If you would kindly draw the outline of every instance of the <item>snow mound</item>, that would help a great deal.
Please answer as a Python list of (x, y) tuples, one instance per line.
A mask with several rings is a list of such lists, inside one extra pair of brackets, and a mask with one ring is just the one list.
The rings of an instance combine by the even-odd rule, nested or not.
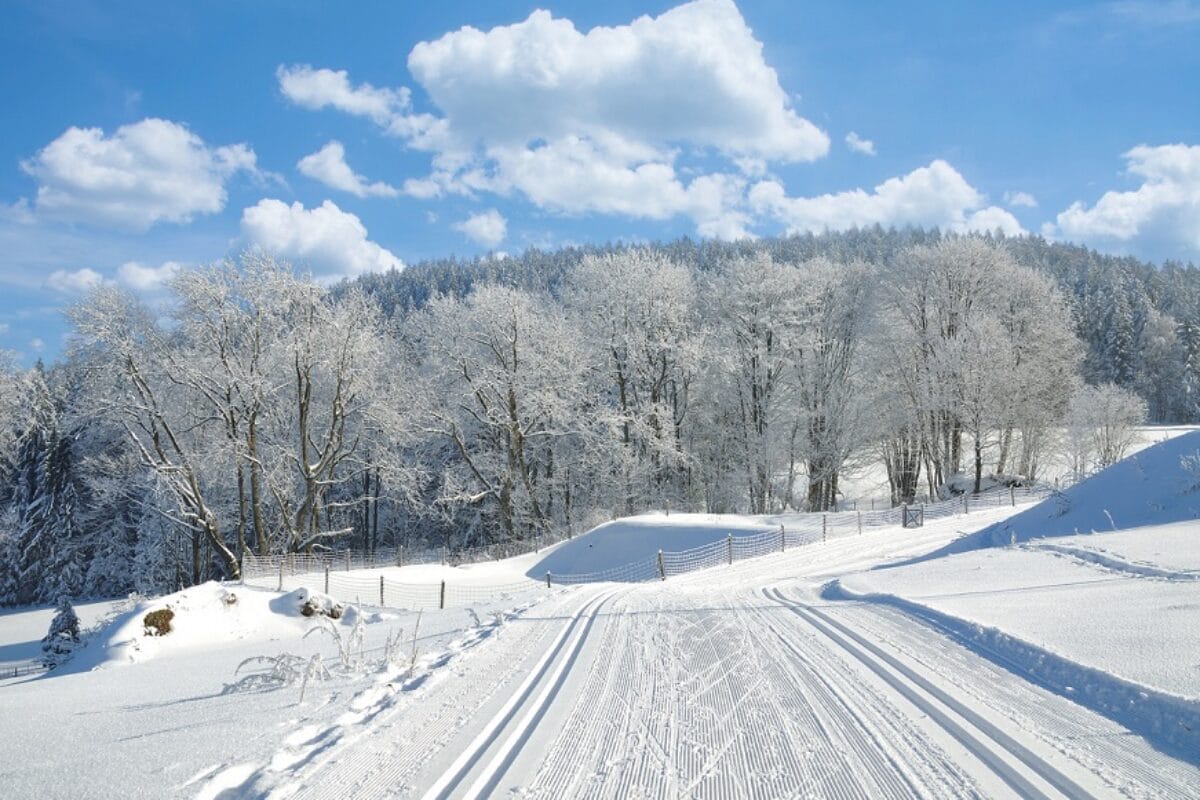
[[(215, 582), (209, 582), (170, 595), (141, 601), (90, 637), (69, 661), (54, 670), (53, 676), (142, 662), (165, 656), (184, 654), (249, 640), (267, 640), (297, 636), (316, 623), (316, 617), (308, 618), (301, 611), (307, 601), (320, 608), (334, 603), (323, 595), (302, 589), (287, 593), (269, 592), (241, 586), (224, 586)], [(146, 615), (161, 610), (169, 610), (169, 632), (160, 635), (146, 625)], [(341, 621), (351, 625), (356, 617), (353, 609), (348, 607)]]
[(1151, 525), (1158, 525), (1200, 518), (1200, 431), (1195, 431), (1151, 446), (1022, 512), (953, 543), (930, 557), (1041, 538), (1120, 530)]
[(649, 513), (615, 520), (598, 526), (584, 534), (560, 544), (533, 565), (525, 574), (529, 577), (542, 580), (548, 572), (561, 575), (602, 572), (655, 557), (658, 551), (681, 551), (724, 540), (728, 536), (746, 536), (778, 530), (779, 524), (773, 524), (770, 518), (733, 515)]

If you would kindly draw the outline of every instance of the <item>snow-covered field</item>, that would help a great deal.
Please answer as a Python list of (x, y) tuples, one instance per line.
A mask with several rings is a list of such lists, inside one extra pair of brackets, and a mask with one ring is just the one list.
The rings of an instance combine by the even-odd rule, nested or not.
[[(49, 674), (0, 682), (0, 794), (7, 797), (582, 797), (1195, 797), (1200, 788), (1200, 528), (1188, 521), (1095, 534), (1038, 538), (1022, 529), (1018, 544), (986, 548), (978, 530), (1006, 530), (1063, 505), (1035, 510), (1001, 507), (938, 520), (916, 529), (877, 528), (655, 582), (546, 588), (524, 576), (559, 558), (575, 569), (610, 566), (614, 559), (776, 527), (778, 520), (665, 514), (611, 523), (548, 552), (474, 567), (404, 567), (413, 581), (456, 580), (479, 588), (521, 578), (527, 591), (418, 614), (363, 606), (330, 623), (299, 615), (300, 594), (211, 584), (125, 610), (67, 665)], [(1193, 443), (1148, 451), (1138, 470), (1162, 477), (1155, 505), (1187, 506), (1195, 495), (1180, 484), (1179, 448)], [(0, 615), (0, 654), (27, 659), (50, 616), (45, 610)], [(147, 610), (167, 606), (176, 611), (176, 630), (161, 639), (144, 636), (141, 620)], [(1100, 476), (1068, 494), (1072, 513), (1085, 514), (1090, 491), (1117, 501)], [(282, 656), (274, 670), (261, 660), (234, 674), (245, 658)], [(956, 541), (963, 552), (928, 558)], [(364, 587), (374, 586), (378, 573), (363, 571)], [(85, 624), (106, 611), (86, 608)]]

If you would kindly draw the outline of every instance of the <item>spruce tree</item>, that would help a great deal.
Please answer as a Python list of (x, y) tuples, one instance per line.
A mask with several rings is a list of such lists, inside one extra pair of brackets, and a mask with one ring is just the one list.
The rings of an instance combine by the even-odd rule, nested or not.
[(48, 633), (42, 640), (43, 663), (48, 669), (52, 669), (65, 661), (80, 642), (80, 622), (68, 598), (64, 596), (57, 603), (56, 614), (52, 620)]

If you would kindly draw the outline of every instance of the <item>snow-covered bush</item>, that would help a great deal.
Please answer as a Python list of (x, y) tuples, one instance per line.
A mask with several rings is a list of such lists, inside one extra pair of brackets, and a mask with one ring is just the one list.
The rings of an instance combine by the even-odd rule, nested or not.
[(1200, 449), (1193, 453), (1180, 456), (1180, 468), (1182, 475), (1181, 494), (1189, 494), (1200, 490)]
[(308, 683), (313, 680), (327, 680), (332, 676), (317, 653), (308, 659), (291, 653), (285, 653), (274, 656), (256, 656), (243, 660), (235, 670), (235, 675), (250, 665), (261, 665), (256, 669), (249, 672), (233, 683), (225, 685), (223, 692), (227, 694), (248, 691), (265, 691), (301, 683), (300, 701), (303, 702)]

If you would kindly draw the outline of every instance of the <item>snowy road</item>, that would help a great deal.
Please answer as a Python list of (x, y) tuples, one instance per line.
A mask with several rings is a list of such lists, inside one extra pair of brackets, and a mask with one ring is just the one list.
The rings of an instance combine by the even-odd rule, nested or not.
[(933, 532), (915, 534), (902, 545), (879, 538), (837, 542), (777, 559), (750, 561), (653, 585), (587, 587), (557, 595), (506, 627), (489, 644), (460, 659), (417, 701), (397, 705), (334, 749), (306, 753), (285, 779), (257, 785), (274, 796), (459, 798), (510, 795), (526, 797), (875, 798), (912, 797), (1189, 797), (1200, 787), (1200, 769), (1155, 750), (1120, 726), (1013, 674), (898, 611), (868, 604), (822, 602), (815, 591), (834, 567), (920, 548)]

